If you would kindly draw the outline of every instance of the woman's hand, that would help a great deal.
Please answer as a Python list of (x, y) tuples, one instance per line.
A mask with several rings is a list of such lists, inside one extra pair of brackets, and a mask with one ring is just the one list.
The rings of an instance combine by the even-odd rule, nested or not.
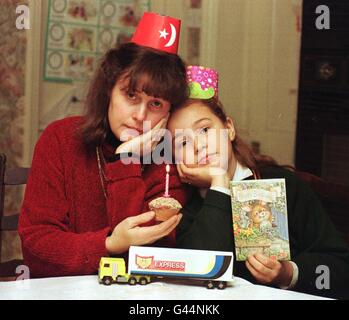
[(287, 261), (278, 261), (265, 256), (261, 254), (253, 254), (255, 255), (250, 255), (246, 261), (246, 266), (256, 280), (262, 284), (269, 284), (276, 285), (280, 287), (288, 287), (292, 280), (293, 272), (293, 268), (291, 263)]
[(229, 188), (229, 179), (227, 171), (219, 167), (219, 162), (204, 166), (196, 165), (186, 165), (182, 163), (177, 165), (177, 169), (181, 180), (184, 184), (185, 183), (191, 184), (197, 187), (206, 188), (213, 186), (218, 186), (222, 187)]
[(168, 235), (173, 231), (180, 221), (182, 216), (181, 214), (172, 217), (166, 221), (156, 225), (152, 226), (141, 227), (140, 225), (144, 224), (154, 219), (155, 213), (151, 211), (139, 215), (127, 218), (126, 218), (115, 227), (111, 236), (107, 237), (106, 242), (106, 248), (109, 254), (120, 254), (127, 251), (131, 245), (141, 245), (150, 244)]
[(128, 141), (123, 143), (116, 149), (115, 154), (126, 153), (132, 153), (140, 156), (144, 156), (150, 154), (155, 148), (161, 139), (165, 134), (166, 130), (165, 130), (169, 116), (169, 115), (160, 121), (153, 129)]

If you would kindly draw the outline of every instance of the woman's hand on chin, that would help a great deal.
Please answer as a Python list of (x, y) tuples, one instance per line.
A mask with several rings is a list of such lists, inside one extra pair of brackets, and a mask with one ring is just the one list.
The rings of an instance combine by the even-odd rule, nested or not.
[(116, 149), (115, 154), (127, 153), (131, 153), (142, 156), (145, 156), (151, 153), (155, 148), (159, 142), (166, 132), (166, 128), (168, 117), (164, 118), (155, 127), (147, 132), (140, 135), (136, 137), (132, 138), (127, 141), (123, 143)]
[(177, 165), (177, 169), (182, 182), (193, 185), (200, 188), (209, 188), (213, 186), (217, 186), (222, 187), (229, 188), (229, 176), (227, 171), (219, 166), (219, 163), (215, 163), (207, 165), (188, 165), (181, 163)]

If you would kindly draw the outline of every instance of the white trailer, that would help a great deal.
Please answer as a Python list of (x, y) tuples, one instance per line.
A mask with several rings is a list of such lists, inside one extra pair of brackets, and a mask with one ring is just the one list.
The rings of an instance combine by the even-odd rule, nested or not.
[(216, 287), (220, 289), (224, 289), (227, 283), (233, 279), (233, 253), (230, 252), (183, 249), (131, 246), (129, 251), (128, 272), (130, 275), (141, 276), (145, 276), (153, 278), (171, 278), (190, 279), (203, 280), (208, 288), (212, 288)]

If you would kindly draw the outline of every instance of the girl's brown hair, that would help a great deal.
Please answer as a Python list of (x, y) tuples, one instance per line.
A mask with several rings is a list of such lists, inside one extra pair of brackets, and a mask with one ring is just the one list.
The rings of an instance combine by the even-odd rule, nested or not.
[(183, 103), (188, 97), (188, 92), (185, 67), (184, 63), (179, 56), (167, 53), (146, 47), (139, 46), (133, 43), (128, 43), (108, 51), (103, 58), (90, 85), (86, 99), (84, 120), (79, 130), (80, 137), (85, 145), (90, 149), (103, 144), (110, 129), (108, 118), (108, 111), (110, 100), (112, 90), (119, 79), (123, 77), (129, 81), (128, 89), (131, 93), (140, 90), (150, 96), (164, 99), (170, 103), (172, 109), (177, 107)]
[[(271, 158), (264, 156), (259, 155), (255, 155), (249, 146), (243, 141), (236, 131), (235, 138), (232, 143), (234, 153), (236, 158), (238, 162), (256, 172), (258, 172), (258, 168), (265, 166), (274, 165), (278, 164)], [(207, 107), (225, 124), (227, 120), (227, 115), (221, 102), (215, 98), (206, 100), (202, 99), (189, 99), (181, 106), (184, 107), (188, 106), (191, 104), (200, 101), (203, 105)]]

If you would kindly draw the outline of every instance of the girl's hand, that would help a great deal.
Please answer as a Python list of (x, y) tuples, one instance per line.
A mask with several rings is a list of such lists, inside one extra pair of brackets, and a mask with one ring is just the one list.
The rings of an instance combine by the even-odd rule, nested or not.
[(269, 284), (276, 285), (280, 287), (288, 287), (292, 280), (293, 272), (293, 268), (291, 263), (287, 261), (278, 261), (257, 253), (258, 254), (250, 255), (246, 261), (246, 266), (256, 280), (262, 284)]
[(185, 183), (191, 184), (198, 187), (204, 188), (208, 188), (212, 186), (219, 186), (229, 188), (229, 179), (227, 171), (219, 167), (219, 163), (216, 163), (204, 166), (196, 165), (186, 165), (182, 163), (177, 165), (177, 169), (182, 182)]
[(169, 116), (169, 115), (164, 119), (163, 119), (151, 130), (128, 141), (123, 143), (116, 149), (115, 154), (126, 153), (132, 153), (140, 156), (144, 156), (150, 154), (155, 148), (161, 139), (165, 134), (166, 130), (165, 130)]
[(172, 217), (166, 221), (156, 225), (152, 226), (141, 227), (140, 225), (144, 224), (154, 219), (155, 215), (154, 211), (150, 211), (139, 215), (127, 218), (126, 218), (115, 227), (111, 236), (107, 237), (106, 242), (106, 248), (109, 254), (120, 254), (127, 251), (131, 245), (140, 245), (151, 244), (168, 235), (173, 231), (180, 221), (183, 216), (180, 214)]

